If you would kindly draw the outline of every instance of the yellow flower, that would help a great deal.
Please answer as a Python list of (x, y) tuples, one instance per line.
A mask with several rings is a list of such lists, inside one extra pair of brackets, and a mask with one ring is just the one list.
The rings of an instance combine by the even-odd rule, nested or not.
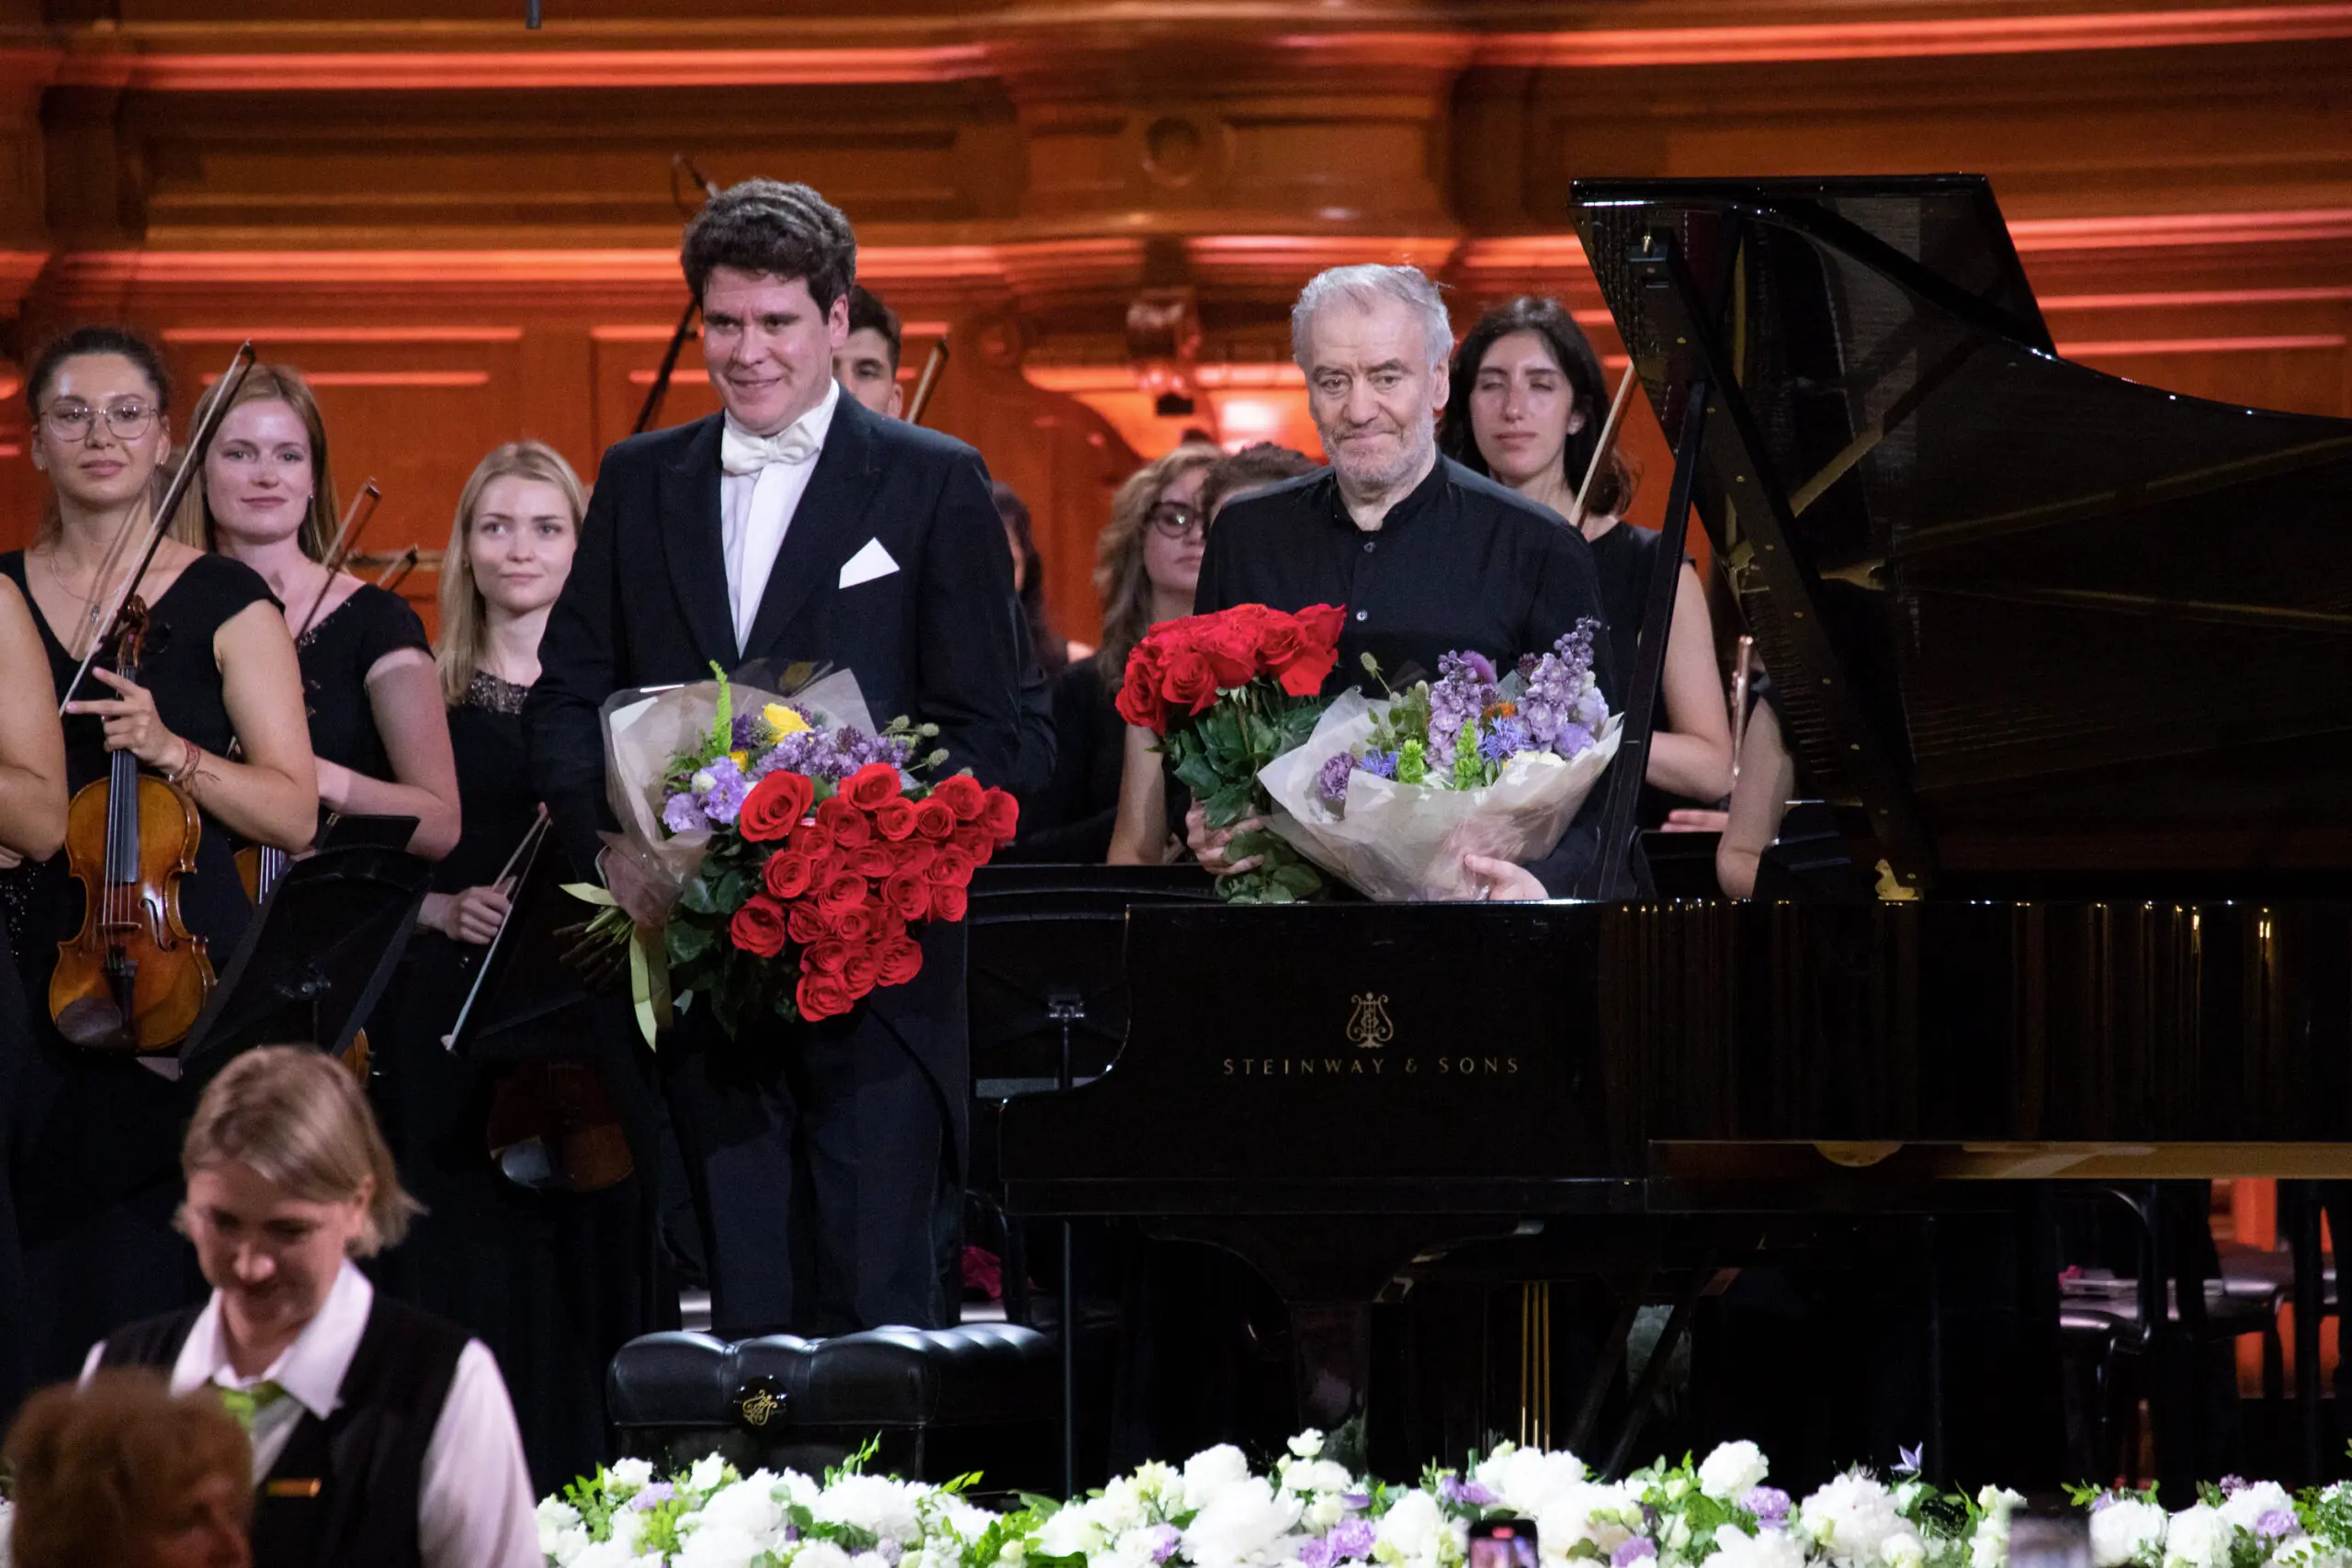
[(751, 759), (751, 753), (745, 750), (734, 750), (728, 754), (739, 770), (748, 768)]
[(763, 707), (762, 716), (775, 738), (779, 739), (791, 734), (807, 730), (811, 728), (805, 718), (796, 710), (784, 704), (771, 703)]

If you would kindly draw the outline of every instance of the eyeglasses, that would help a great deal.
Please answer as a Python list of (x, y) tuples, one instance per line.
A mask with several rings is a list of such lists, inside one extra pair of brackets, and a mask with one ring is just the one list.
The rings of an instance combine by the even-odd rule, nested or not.
[[(90, 405), (75, 400), (51, 404), (40, 416), (51, 435), (63, 442), (85, 441), (99, 415)], [(107, 404), (103, 412), (107, 428), (118, 438), (127, 443), (138, 440), (152, 429), (159, 412), (154, 406), (136, 400), (122, 400)]]
[(1183, 503), (1163, 502), (1155, 504), (1148, 514), (1151, 526), (1164, 536), (1178, 540), (1197, 530), (1204, 536), (1208, 525), (1208, 515), (1200, 508)]

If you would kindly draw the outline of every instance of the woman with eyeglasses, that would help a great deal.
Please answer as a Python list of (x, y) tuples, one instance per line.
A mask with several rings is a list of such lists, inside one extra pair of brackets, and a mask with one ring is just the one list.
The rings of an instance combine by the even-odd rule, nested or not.
[[(341, 522), (324, 423), (308, 382), (291, 367), (261, 363), (243, 377), (174, 522), (175, 536), (186, 544), (223, 554), (253, 567), (276, 595), (297, 645), (322, 810), (334, 814), (415, 818), (409, 850), (427, 859), (441, 859), (458, 839), (460, 809), (455, 763), (430, 643), (419, 616), (401, 596), (324, 564)], [(220, 386), (199, 400), (193, 421), (201, 424)]]
[[(1123, 768), (1127, 729), (1114, 707), (1128, 653), (1154, 624), (1189, 615), (1205, 535), (1195, 507), (1202, 480), (1220, 453), (1206, 444), (1187, 444), (1137, 470), (1115, 492), (1109, 521), (1098, 537), (1094, 582), (1103, 608), (1102, 645), (1093, 657), (1071, 661), (1057, 679), (1053, 694), (1057, 748), (1055, 772), (1045, 793), (1023, 800), (1022, 834), (1006, 857), (1035, 862), (1159, 863), (1166, 825), (1123, 846), (1113, 828), (1123, 816)], [(1159, 772), (1156, 756), (1147, 770), (1156, 785)]]
[[(116, 750), (180, 784), (202, 814), (196, 868), (178, 883), (183, 921), (225, 964), (252, 912), (235, 872), (231, 836), (297, 850), (312, 837), (318, 799), (294, 646), (268, 587), (247, 567), (165, 537), (132, 588), (149, 607), (151, 626), (135, 683), (96, 663), (70, 703), (63, 735), (69, 792), (105, 775)], [(56, 1033), (36, 999), (34, 1043), (12, 1102), (15, 1207), (26, 1261), (30, 1371), (42, 1381), (68, 1375), (91, 1335), (182, 1304), (198, 1286), (171, 1225), (178, 1128), (186, 1109), (175, 1084), (130, 1056), (75, 1049)], [(26, 600), (50, 667), (42, 702), (60, 696), (137, 562), (151, 517), (158, 468), (170, 451), (168, 375), (155, 349), (131, 333), (85, 327), (41, 352), (27, 378), (34, 462), (52, 484), (53, 505), (31, 548), (0, 555), (0, 572)], [(44, 997), (58, 942), (80, 928), (82, 897), (57, 858), (12, 874), (29, 877), (24, 959), (32, 998)]]

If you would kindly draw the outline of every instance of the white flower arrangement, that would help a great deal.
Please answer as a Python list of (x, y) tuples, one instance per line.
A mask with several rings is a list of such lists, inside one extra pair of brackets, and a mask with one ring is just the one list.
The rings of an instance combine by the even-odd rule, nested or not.
[[(1470, 1526), (1485, 1518), (1533, 1518), (1545, 1568), (2008, 1568), (2011, 1518), (2025, 1498), (2006, 1487), (1945, 1493), (1923, 1479), (1914, 1452), (1885, 1479), (1856, 1468), (1796, 1502), (1770, 1484), (1769, 1460), (1752, 1442), (1724, 1443), (1698, 1462), (1657, 1463), (1613, 1483), (1597, 1479), (1575, 1453), (1503, 1445), (1460, 1471), (1431, 1468), (1412, 1486), (1385, 1485), (1342, 1464), (1318, 1431), (1301, 1432), (1263, 1472), (1230, 1444), (1206, 1450), (1179, 1466), (1150, 1462), (1066, 1504), (1027, 1496), (1017, 1512), (989, 1513), (964, 1495), (977, 1476), (935, 1486), (864, 1472), (865, 1452), (817, 1479), (790, 1471), (743, 1475), (712, 1456), (663, 1481), (643, 1460), (622, 1460), (538, 1506), (540, 1546), (551, 1568), (1464, 1568)], [(2071, 1488), (2073, 1504), (2086, 1510), (2095, 1568), (2352, 1568), (2352, 1482), (2293, 1495), (2276, 1483), (2228, 1479), (2174, 1513), (2145, 1492)], [(6, 1503), (0, 1500), (0, 1568), (6, 1568)]]

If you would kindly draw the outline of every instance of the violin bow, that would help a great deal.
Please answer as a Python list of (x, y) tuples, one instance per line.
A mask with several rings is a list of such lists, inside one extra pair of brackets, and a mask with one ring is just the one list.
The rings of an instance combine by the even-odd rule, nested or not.
[(1597, 442), (1593, 456), (1577, 491), (1566, 521), (1573, 527), (1580, 527), (1590, 491), (1613, 446), (1635, 382), (1635, 370), (1630, 362), (1614, 396), (1611, 406)]
[(388, 564), (374, 586), (390, 591), (397, 588), (413, 570), (419, 562), (419, 547), (412, 545)]
[(326, 579), (294, 636), (298, 644), (316, 622), (339, 572), (346, 561), (360, 534), (382, 497), (377, 482), (372, 477), (367, 480), (347, 509), (324, 561)]
[(919, 425), (949, 357), (948, 341), (944, 334), (933, 342), (904, 414), (906, 423)]
[[(97, 625), (110, 630), (133, 594), (153, 558), (186, 491), (200, 468), (208, 447), (244, 377), (256, 359), (250, 339), (242, 343), (197, 427), (191, 434), (190, 443), (161, 501), (153, 507), (146, 538), (135, 569), (125, 578)], [(65, 690), (58, 711), (62, 719), (87, 672), (105, 637), (94, 636)]]

